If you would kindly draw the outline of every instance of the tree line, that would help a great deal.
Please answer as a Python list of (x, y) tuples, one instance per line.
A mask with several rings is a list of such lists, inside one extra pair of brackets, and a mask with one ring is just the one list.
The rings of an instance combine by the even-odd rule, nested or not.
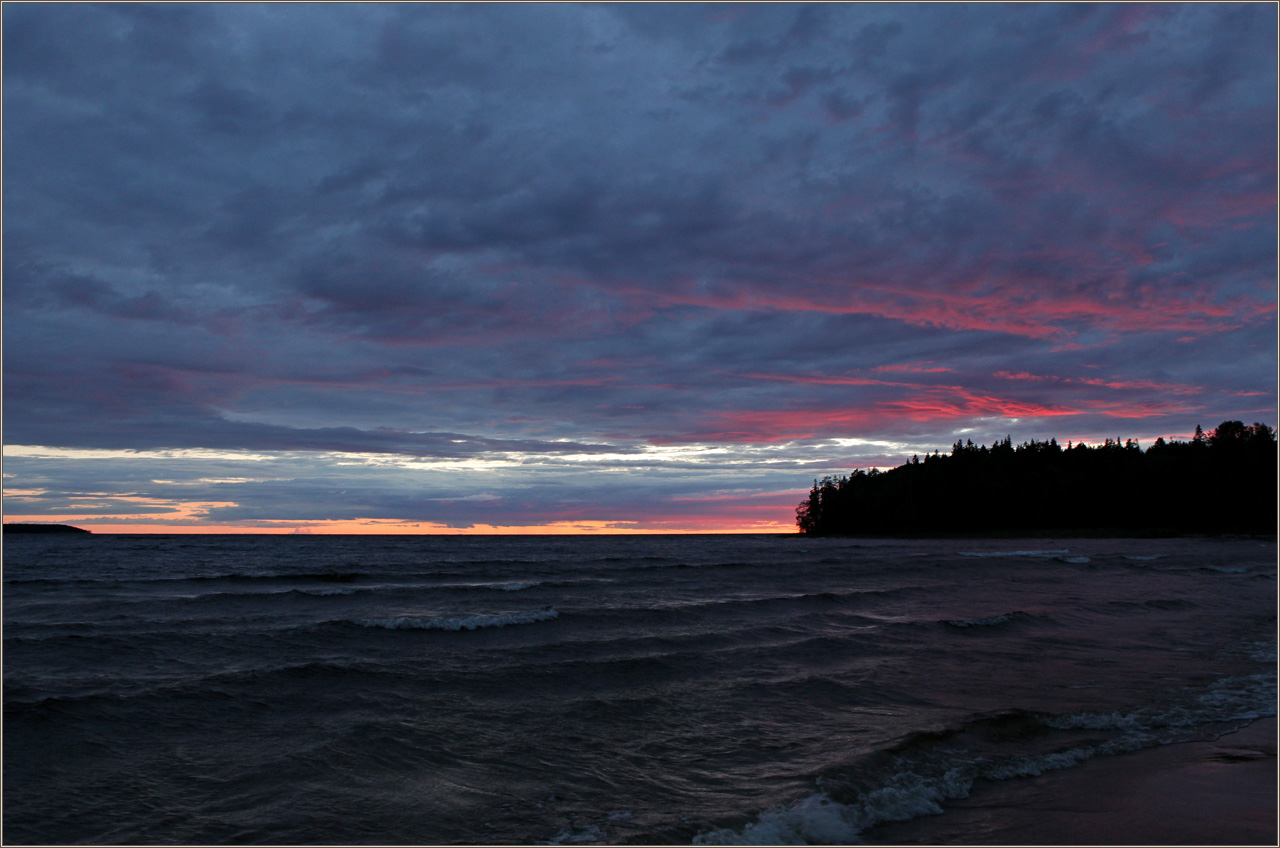
[(796, 523), (801, 533), (812, 535), (939, 535), (999, 532), (1074, 532), (1173, 535), (1192, 533), (1275, 534), (1277, 509), (1277, 447), (1275, 430), (1265, 424), (1225, 421), (1207, 435), (1198, 425), (1191, 441), (1157, 439), (1145, 452), (1134, 440), (1107, 439), (1100, 445), (1030, 441), (1014, 446), (1009, 436), (988, 446), (956, 441), (949, 455), (935, 452), (886, 471), (857, 469), (850, 475), (816, 480), (808, 498), (797, 506)]

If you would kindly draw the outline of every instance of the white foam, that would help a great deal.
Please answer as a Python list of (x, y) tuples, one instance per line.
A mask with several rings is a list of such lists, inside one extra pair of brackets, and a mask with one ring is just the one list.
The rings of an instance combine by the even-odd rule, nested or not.
[(1061, 557), (1055, 557), (1054, 559), (1065, 563), (1080, 564), (1086, 564), (1090, 562), (1089, 558), (1085, 556), (1063, 556)]
[(990, 763), (981, 769), (981, 776), (987, 779), (998, 780), (1041, 775), (1046, 771), (1074, 766), (1094, 756), (1097, 750), (1086, 746), (1048, 754), (1012, 757), (1006, 760)]
[(1257, 674), (1226, 677), (1212, 682), (1207, 689), (1199, 693), (1185, 706), (1173, 705), (1162, 708), (1139, 709), (1128, 713), (1115, 712), (1107, 714), (1083, 712), (1043, 719), (1046, 725), (1058, 729), (1119, 730), (1139, 739), (1153, 739), (1163, 735), (1162, 731), (1202, 726), (1209, 722), (1225, 722), (1248, 721), (1276, 714), (1276, 674), (1274, 669)]
[(851, 844), (860, 842), (860, 833), (880, 823), (908, 820), (923, 815), (935, 815), (943, 812), (942, 802), (968, 796), (975, 779), (1001, 780), (1039, 775), (1049, 771), (1073, 766), (1100, 754), (1115, 754), (1144, 747), (1145, 743), (1134, 738), (1123, 738), (1094, 746), (1086, 746), (1050, 753), (989, 759), (981, 758), (959, 762), (942, 774), (928, 778), (909, 770), (894, 775), (885, 786), (862, 795), (853, 804), (840, 804), (824, 792), (807, 797), (791, 805), (770, 809), (739, 831), (726, 828), (700, 834), (694, 838), (695, 844), (725, 844), (785, 845), (798, 844)]
[(1046, 717), (1043, 721), (1049, 727), (1066, 730), (1074, 729), (1136, 731), (1148, 730), (1157, 727), (1170, 727), (1187, 726), (1197, 723), (1197, 719), (1181, 708), (1171, 708), (1161, 712), (1140, 710), (1129, 713), (1114, 712), (1106, 714), (1100, 713), (1080, 712), (1062, 716)]
[(956, 768), (930, 780), (910, 771), (895, 775), (888, 785), (864, 794), (855, 804), (842, 804), (835, 801), (825, 792), (809, 796), (791, 805), (770, 809), (739, 831), (720, 829), (697, 835), (694, 844), (744, 844), (767, 845), (820, 844), (848, 844), (857, 842), (861, 832), (877, 823), (908, 820), (918, 816), (942, 813), (941, 801), (966, 796), (972, 783), (972, 769)]
[(1197, 702), (1226, 719), (1244, 719), (1251, 720), (1276, 714), (1276, 696), (1277, 690), (1276, 673), (1271, 671), (1264, 673), (1223, 678), (1213, 683), (1208, 691), (1198, 696)]
[(501, 627), (514, 624), (525, 624), (554, 619), (559, 615), (556, 610), (549, 608), (541, 610), (494, 615), (477, 615), (455, 618), (425, 618), (403, 617), (384, 619), (363, 619), (355, 622), (363, 626), (398, 630), (405, 629), (442, 630), (449, 631), (472, 630), (489, 627)]
[(569, 843), (584, 843), (601, 841), (605, 836), (604, 832), (596, 825), (590, 825), (583, 827), (579, 827), (572, 831), (562, 830), (546, 844), (559, 845)]
[(853, 808), (833, 801), (823, 793), (809, 797), (789, 807), (774, 808), (762, 814), (756, 822), (744, 826), (740, 832), (729, 829), (718, 829), (694, 837), (694, 844), (721, 845), (738, 845), (742, 844), (765, 845), (846, 844), (854, 841), (861, 828), (848, 819)]
[(889, 775), (878, 789), (863, 793), (847, 805), (833, 800), (822, 777), (817, 781), (821, 791), (788, 805), (771, 808), (738, 830), (723, 827), (696, 835), (695, 844), (746, 844), (769, 845), (810, 844), (850, 844), (859, 842), (861, 833), (877, 824), (943, 812), (942, 802), (967, 796), (975, 779), (1002, 780), (1039, 775), (1052, 770), (1072, 767), (1097, 756), (1113, 755), (1189, 738), (1185, 728), (1202, 729), (1206, 722), (1247, 721), (1276, 713), (1276, 674), (1269, 672), (1220, 679), (1193, 699), (1189, 709), (1178, 705), (1120, 713), (1080, 713), (1039, 719), (1055, 729), (1119, 731), (1116, 736), (1105, 741), (1047, 753), (1006, 756), (966, 756), (957, 752), (937, 752), (950, 761), (935, 762), (932, 777), (913, 771), (928, 763), (903, 764), (902, 770)]

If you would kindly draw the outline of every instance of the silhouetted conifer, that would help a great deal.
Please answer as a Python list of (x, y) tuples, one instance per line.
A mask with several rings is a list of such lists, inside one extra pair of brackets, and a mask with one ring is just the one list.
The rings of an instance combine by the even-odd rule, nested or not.
[(1266, 424), (1225, 421), (1207, 436), (1199, 426), (1191, 442), (1160, 438), (1144, 453), (1137, 441), (1107, 438), (1098, 448), (1069, 441), (1064, 451), (1053, 438), (1045, 442), (1029, 441), (1014, 447), (1009, 435), (988, 447), (957, 439), (949, 456), (936, 451), (887, 471), (858, 469), (846, 477), (816, 480), (807, 500), (798, 505), (796, 523), (802, 533), (817, 535), (877, 535), (1004, 531), (1070, 532), (1075, 530), (1166, 533), (1204, 532), (1276, 533), (1276, 432)]

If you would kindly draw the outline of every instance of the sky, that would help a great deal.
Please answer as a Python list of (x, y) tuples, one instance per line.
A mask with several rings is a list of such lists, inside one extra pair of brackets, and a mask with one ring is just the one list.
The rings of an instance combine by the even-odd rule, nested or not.
[(949, 449), (954, 441), (1184, 437), (1228, 419), (1276, 424), (1277, 6), (1257, 4), (603, 4), (3, 4), (4, 519), (69, 523), (99, 532), (794, 532), (794, 510), (815, 479)]

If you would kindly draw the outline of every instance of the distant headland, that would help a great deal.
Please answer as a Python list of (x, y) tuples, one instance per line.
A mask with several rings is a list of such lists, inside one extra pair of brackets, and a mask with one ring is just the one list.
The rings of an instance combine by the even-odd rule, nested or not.
[(1031, 441), (1014, 446), (1008, 437), (987, 447), (956, 441), (949, 455), (913, 456), (909, 462), (885, 472), (858, 469), (849, 475), (815, 481), (808, 498), (797, 506), (796, 523), (801, 533), (811, 535), (910, 536), (995, 535), (1178, 535), (1232, 533), (1275, 535), (1277, 523), (1277, 446), (1275, 430), (1265, 424), (1225, 421), (1207, 436), (1198, 425), (1192, 441), (1158, 440), (1144, 452), (1133, 440), (1108, 439), (1100, 446)]
[(6, 523), (5, 523), (3, 527), (3, 533), (38, 534), (90, 534), (91, 531), (69, 525), (57, 524)]

